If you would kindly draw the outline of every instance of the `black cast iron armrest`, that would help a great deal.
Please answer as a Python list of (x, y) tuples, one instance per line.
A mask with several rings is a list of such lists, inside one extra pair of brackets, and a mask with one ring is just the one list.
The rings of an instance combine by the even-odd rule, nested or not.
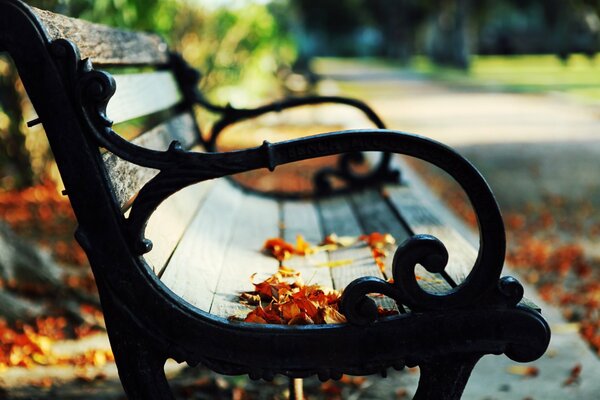
[[(226, 128), (232, 124), (273, 112), (279, 112), (296, 107), (309, 105), (334, 104), (346, 105), (360, 111), (373, 123), (376, 128), (385, 129), (386, 127), (382, 120), (371, 107), (361, 100), (338, 96), (311, 96), (299, 98), (290, 98), (278, 101), (255, 108), (241, 109), (234, 108), (230, 105), (224, 106), (215, 105), (208, 101), (198, 89), (198, 84), (201, 77), (200, 72), (187, 64), (180, 55), (173, 53), (170, 57), (170, 64), (176, 76), (182, 90), (185, 101), (188, 105), (198, 105), (211, 112), (222, 115), (212, 128), (209, 137), (201, 139), (207, 151), (217, 151), (216, 144), (219, 134)], [(366, 172), (357, 173), (352, 166), (365, 162), (364, 156), (360, 151), (341, 155), (338, 160), (337, 166), (322, 169), (315, 174), (314, 179), (316, 194), (326, 194), (334, 191), (329, 177), (334, 177), (346, 183), (347, 188), (374, 186), (386, 183), (395, 183), (400, 181), (400, 171), (391, 169), (390, 165), (391, 155), (387, 152), (383, 152), (379, 162)]]
[(169, 65), (175, 73), (186, 103), (190, 105), (196, 104), (211, 112), (222, 115), (213, 127), (209, 138), (204, 140), (204, 145), (208, 151), (216, 151), (216, 141), (220, 133), (228, 126), (234, 123), (253, 118), (272, 112), (280, 112), (291, 108), (308, 105), (317, 105), (329, 103), (346, 105), (358, 109), (373, 123), (376, 128), (383, 129), (387, 127), (371, 107), (361, 100), (338, 96), (313, 96), (289, 98), (254, 108), (238, 109), (230, 105), (222, 106), (213, 104), (206, 99), (198, 89), (198, 84), (201, 78), (201, 72), (190, 66), (179, 54), (171, 53)]
[[(523, 286), (513, 277), (500, 277), (504, 262), (505, 246), (504, 226), (498, 206), (490, 189), (481, 175), (469, 162), (449, 147), (427, 138), (396, 131), (373, 129), (335, 132), (275, 143), (265, 142), (262, 146), (239, 151), (220, 153), (200, 153), (185, 151), (173, 146), (166, 152), (155, 152), (155, 156), (161, 153), (169, 165), (165, 165), (158, 174), (143, 187), (133, 203), (127, 223), (131, 244), (140, 256), (149, 250), (149, 242), (144, 237), (144, 228), (150, 216), (162, 201), (177, 191), (194, 183), (260, 168), (273, 169), (277, 166), (302, 160), (338, 154), (365, 151), (386, 151), (416, 157), (433, 164), (447, 172), (463, 188), (473, 207), (478, 222), (480, 238), (479, 252), (473, 268), (465, 280), (447, 292), (439, 294), (431, 293), (421, 287), (415, 274), (415, 269), (419, 263), (432, 273), (443, 273), (448, 262), (448, 251), (439, 240), (429, 235), (415, 235), (399, 246), (395, 254), (393, 264), (394, 283), (373, 277), (365, 277), (354, 280), (344, 290), (341, 307), (349, 323), (356, 325), (368, 325), (378, 318), (377, 309), (367, 295), (371, 293), (381, 293), (393, 299), (400, 305), (406, 305), (417, 314), (425, 312), (435, 313), (466, 308), (519, 310), (518, 302), (523, 298)], [(541, 346), (527, 346), (509, 351), (515, 359), (527, 359), (540, 356), (547, 345), (547, 334)], [(534, 319), (539, 320), (539, 313), (527, 311)]]
[[(216, 151), (216, 142), (219, 135), (224, 129), (232, 124), (273, 112), (279, 112), (296, 107), (309, 105), (336, 104), (346, 105), (359, 110), (378, 128), (384, 129), (385, 125), (379, 116), (365, 102), (355, 99), (337, 96), (311, 96), (302, 98), (289, 98), (251, 109), (237, 109), (229, 105), (225, 107), (216, 106), (208, 102), (202, 97), (197, 97), (197, 103), (211, 111), (221, 113), (222, 117), (216, 122), (205, 145), (209, 151)], [(333, 190), (330, 180), (332, 176), (344, 181), (349, 188), (354, 188), (364, 186), (371, 186), (383, 183), (399, 182), (400, 176), (399, 171), (390, 169), (391, 153), (384, 152), (378, 164), (365, 173), (359, 174), (354, 171), (352, 164), (360, 164), (365, 162), (363, 154), (358, 152), (344, 154), (340, 156), (336, 167), (323, 168), (314, 175), (315, 190), (319, 194), (329, 193)]]
[(378, 128), (383, 129), (386, 127), (382, 120), (375, 112), (375, 111), (364, 102), (356, 99), (338, 96), (312, 96), (297, 98), (289, 98), (281, 100), (255, 108), (240, 109), (227, 105), (226, 107), (213, 105), (200, 95), (196, 100), (197, 104), (211, 111), (218, 113), (222, 115), (212, 128), (210, 136), (205, 144), (209, 151), (215, 151), (217, 138), (222, 131), (231, 124), (254, 118), (273, 112), (281, 112), (292, 108), (309, 105), (334, 104), (346, 105), (359, 110)]

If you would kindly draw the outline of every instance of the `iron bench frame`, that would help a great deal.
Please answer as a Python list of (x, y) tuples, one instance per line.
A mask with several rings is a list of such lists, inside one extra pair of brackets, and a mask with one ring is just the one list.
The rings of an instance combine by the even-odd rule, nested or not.
[[(538, 311), (519, 304), (524, 288), (512, 277), (500, 277), (504, 262), (505, 236), (501, 214), (489, 186), (473, 166), (449, 147), (424, 137), (383, 129), (341, 131), (276, 143), (265, 142), (262, 146), (234, 152), (191, 152), (174, 142), (167, 151), (149, 150), (128, 142), (115, 133), (105, 111), (116, 85), (110, 74), (94, 68), (89, 59), (81, 59), (78, 47), (68, 38), (49, 33), (39, 12), (16, 0), (0, 0), (0, 49), (11, 54), (26, 89), (44, 127), (79, 224), (75, 236), (88, 255), (100, 295), (110, 341), (125, 391), (131, 399), (172, 399), (163, 366), (168, 357), (192, 365), (201, 363), (222, 374), (248, 374), (251, 378), (272, 380), (276, 373), (298, 378), (317, 374), (321, 380), (338, 379), (344, 374), (364, 375), (383, 372), (390, 367), (421, 366), (421, 377), (415, 399), (459, 399), (475, 362), (484, 354), (503, 354), (520, 362), (536, 360), (546, 351), (551, 330)], [(477, 215), (481, 245), (473, 270), (464, 282), (443, 295), (430, 294), (419, 286), (413, 269), (420, 263), (432, 272), (442, 272), (449, 258), (443, 243), (429, 235), (416, 235), (400, 246), (393, 257), (394, 284), (370, 276), (357, 279), (343, 291), (342, 311), (350, 322), (344, 325), (283, 326), (234, 323), (194, 308), (168, 290), (147, 266), (143, 256), (152, 246), (143, 234), (148, 219), (163, 200), (188, 185), (253, 169), (267, 168), (306, 159), (342, 153), (339, 170), (322, 174), (320, 188), (327, 191), (327, 174), (340, 176), (359, 186), (398, 178), (388, 165), (391, 153), (406, 154), (430, 162), (450, 174), (463, 187)], [(182, 107), (204, 106), (223, 115), (212, 137), (203, 144), (213, 151), (218, 133), (231, 123), (305, 103), (339, 102), (359, 108), (381, 129), (381, 120), (361, 102), (334, 97), (293, 100), (250, 110), (214, 106), (205, 101), (195, 89), (199, 75), (184, 64), (179, 56), (168, 53), (150, 38), (147, 51), (164, 51), (168, 67), (174, 70), (185, 98)], [(101, 156), (100, 147), (137, 165), (161, 171), (140, 190), (126, 219), (119, 208)], [(357, 152), (384, 151), (381, 164), (365, 177), (355, 177), (347, 166)], [(368, 293), (382, 293), (411, 308), (410, 314), (379, 318)]]

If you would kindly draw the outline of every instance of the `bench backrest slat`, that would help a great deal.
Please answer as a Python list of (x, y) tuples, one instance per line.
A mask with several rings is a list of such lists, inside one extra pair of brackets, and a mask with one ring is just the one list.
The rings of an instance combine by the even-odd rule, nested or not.
[(167, 45), (158, 35), (121, 30), (68, 17), (31, 7), (43, 24), (52, 40), (61, 38), (68, 39), (76, 44), (82, 58), (91, 58), (95, 65), (155, 65), (166, 64), (169, 58)]
[(170, 71), (154, 71), (156, 72), (113, 75), (116, 82), (116, 91), (107, 106), (107, 115), (115, 124), (157, 112), (174, 106), (181, 102), (182, 95), (178, 87), (176, 79)]
[[(145, 148), (156, 150), (167, 150), (170, 144), (173, 140), (177, 140), (181, 143), (183, 148), (188, 149), (194, 146), (198, 140), (198, 134), (194, 119), (190, 112), (187, 112), (176, 116), (164, 122), (134, 139), (132, 143)], [(147, 182), (158, 173), (158, 170), (141, 167), (123, 160), (111, 153), (105, 153), (103, 157), (108, 173), (112, 183), (116, 198), (121, 208), (125, 208), (130, 201), (146, 182)]]

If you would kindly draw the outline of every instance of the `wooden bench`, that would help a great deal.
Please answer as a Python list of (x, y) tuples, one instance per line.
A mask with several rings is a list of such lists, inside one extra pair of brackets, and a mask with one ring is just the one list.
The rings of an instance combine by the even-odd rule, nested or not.
[[(544, 353), (549, 341), (549, 327), (534, 306), (523, 301), (523, 288), (514, 278), (500, 276), (504, 261), (505, 239), (502, 218), (490, 189), (474, 167), (448, 147), (423, 137), (380, 129), (344, 131), (278, 142), (233, 152), (215, 152), (218, 133), (235, 122), (304, 104), (340, 103), (359, 109), (379, 128), (384, 126), (374, 113), (361, 102), (337, 97), (293, 99), (249, 111), (216, 106), (205, 101), (196, 89), (199, 76), (157, 36), (113, 29), (35, 9), (15, 0), (0, 0), (0, 48), (12, 57), (45, 130), (79, 224), (75, 236), (88, 255), (97, 282), (109, 335), (123, 385), (130, 399), (172, 399), (162, 366), (168, 358), (194, 365), (201, 363), (222, 374), (244, 374), (269, 380), (279, 373), (296, 379), (317, 374), (321, 380), (338, 379), (344, 374), (384, 373), (388, 367), (420, 366), (421, 378), (415, 399), (459, 398), (473, 366), (482, 355), (503, 353), (515, 361), (533, 361)], [(256, 272), (255, 282), (279, 270), (278, 261), (259, 252), (268, 237), (281, 237), (292, 242), (298, 233), (314, 244), (330, 234), (357, 236), (377, 231), (391, 233), (401, 245), (387, 261), (388, 276), (383, 276), (365, 245), (291, 259), (288, 264), (313, 282), (344, 291), (340, 309), (349, 322), (340, 324), (286, 325), (246, 323), (230, 319), (250, 311), (238, 298), (241, 291), (253, 290), (249, 277)], [(438, 215), (409, 185), (394, 183), (396, 163), (390, 153), (407, 154), (435, 164), (453, 176), (469, 196), (479, 221), (480, 247), (475, 249)], [(215, 179), (250, 170), (274, 167), (301, 160), (340, 154), (338, 164), (314, 175), (319, 195), (300, 199), (255, 194), (229, 179)], [(146, 116), (155, 126), (129, 141), (112, 129), (114, 124)], [(358, 151), (384, 151), (371, 170), (358, 175), (350, 167)], [(201, 135), (193, 111), (200, 106), (221, 116), (210, 134)], [(399, 310), (397, 315), (378, 317), (376, 303)], [(317, 267), (336, 260), (348, 264), (337, 268)], [(334, 176), (344, 187), (327, 184)]]

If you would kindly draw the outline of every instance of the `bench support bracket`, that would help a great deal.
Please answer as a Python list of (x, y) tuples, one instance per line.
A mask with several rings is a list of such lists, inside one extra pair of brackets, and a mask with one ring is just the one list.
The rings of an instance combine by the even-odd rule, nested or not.
[(418, 388), (413, 400), (459, 400), (461, 397), (468, 380), (474, 367), (481, 357), (481, 355), (472, 355), (463, 357), (442, 359), (420, 364), (420, 371), (421, 375)]
[(110, 301), (103, 301), (106, 318), (107, 330), (122, 385), (129, 400), (175, 400), (165, 375), (164, 368), (167, 356), (162, 357), (146, 339), (146, 335), (141, 334), (138, 327), (131, 321), (131, 317), (118, 306), (112, 305), (112, 296)]

